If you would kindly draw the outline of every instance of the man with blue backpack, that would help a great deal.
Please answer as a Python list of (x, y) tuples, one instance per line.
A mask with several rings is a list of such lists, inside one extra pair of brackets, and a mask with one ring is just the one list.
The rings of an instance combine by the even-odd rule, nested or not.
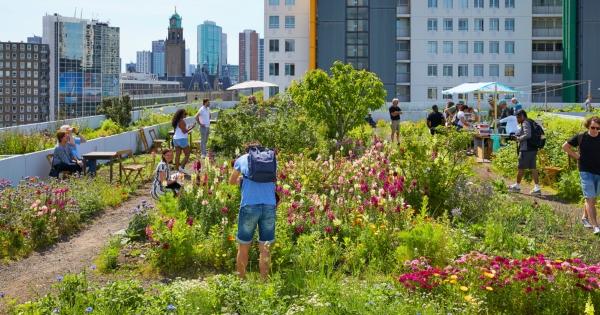
[(229, 181), (231, 185), (241, 184), (241, 199), (238, 220), (238, 230), (236, 238), (239, 245), (236, 263), (236, 269), (241, 279), (245, 278), (250, 246), (252, 242), (256, 228), (258, 227), (260, 256), (259, 261), (259, 268), (262, 279), (266, 279), (268, 275), (270, 260), (269, 246), (275, 241), (276, 201), (275, 187), (277, 176), (277, 164), (274, 150), (262, 147), (259, 142), (253, 142), (246, 145), (246, 153), (237, 159), (234, 163), (234, 169)]
[(541, 195), (541, 189), (539, 185), (539, 175), (536, 167), (537, 151), (545, 146), (545, 138), (543, 129), (537, 122), (527, 117), (527, 113), (521, 109), (515, 113), (518, 123), (522, 125), (517, 134), (513, 137), (518, 143), (518, 171), (516, 183), (509, 186), (509, 190), (513, 192), (520, 192), (520, 184), (524, 174), (524, 171), (528, 169), (531, 170), (535, 185), (531, 192), (532, 195)]

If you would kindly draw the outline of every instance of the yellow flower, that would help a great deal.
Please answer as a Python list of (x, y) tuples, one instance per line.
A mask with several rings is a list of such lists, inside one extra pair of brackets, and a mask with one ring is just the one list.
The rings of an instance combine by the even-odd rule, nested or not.
[(471, 295), (468, 295), (464, 296), (465, 301), (470, 302), (474, 301), (473, 300), (473, 297)]
[(489, 286), (488, 285), (485, 289), (489, 291), (493, 291), (493, 288)]
[(469, 290), (469, 288), (465, 286), (461, 286), (460, 289), (460, 290), (465, 291), (465, 292)]
[(452, 275), (451, 274), (450, 279), (454, 280), (457, 280), (458, 279), (457, 275)]
[(492, 273), (486, 272), (484, 272), (484, 276), (488, 277), (489, 278), (493, 278), (496, 276)]
[(441, 275), (437, 273), (434, 273), (433, 275), (434, 277), (438, 277)]
[(451, 284), (456, 284), (457, 282), (457, 280), (453, 279), (449, 281)]

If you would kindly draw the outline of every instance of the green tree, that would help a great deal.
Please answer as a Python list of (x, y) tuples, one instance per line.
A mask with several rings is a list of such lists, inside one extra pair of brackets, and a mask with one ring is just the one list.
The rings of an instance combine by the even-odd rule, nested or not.
[(129, 96), (127, 95), (121, 96), (123, 97), (107, 98), (103, 99), (98, 111), (99, 114), (103, 114), (109, 119), (115, 122), (120, 126), (124, 128), (128, 127), (131, 122), (131, 118), (132, 104)]
[(294, 82), (288, 89), (294, 103), (302, 107), (310, 118), (325, 124), (327, 131), (327, 137), (331, 139), (343, 139), (348, 132), (365, 121), (364, 119), (370, 111), (381, 108), (385, 101), (386, 92), (381, 81), (374, 73), (363, 70), (356, 70), (351, 65), (336, 61), (330, 69), (331, 75), (320, 69), (309, 71), (300, 82)]

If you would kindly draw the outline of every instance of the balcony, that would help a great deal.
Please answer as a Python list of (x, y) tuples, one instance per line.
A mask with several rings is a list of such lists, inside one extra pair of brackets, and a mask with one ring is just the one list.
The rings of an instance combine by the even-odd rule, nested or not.
[(410, 51), (396, 51), (396, 60), (410, 60)]
[(532, 33), (533, 37), (562, 37), (562, 29), (560, 28), (533, 28)]
[(410, 73), (397, 73), (396, 76), (396, 83), (410, 83)]
[(562, 61), (563, 59), (563, 52), (561, 51), (533, 51), (532, 56), (533, 61), (538, 60), (543, 60)]
[(403, 15), (410, 14), (410, 7), (408, 6), (398, 6), (396, 10), (398, 16), (399, 15)]
[(532, 74), (532, 82), (536, 83), (545, 82), (543, 81), (554, 82), (561, 82), (562, 80), (562, 75), (560, 74), (534, 74), (536, 73)]
[(397, 37), (410, 37), (410, 30), (408, 29), (397, 29)]
[(533, 6), (533, 14), (547, 14), (558, 15), (562, 14), (562, 7), (560, 6)]

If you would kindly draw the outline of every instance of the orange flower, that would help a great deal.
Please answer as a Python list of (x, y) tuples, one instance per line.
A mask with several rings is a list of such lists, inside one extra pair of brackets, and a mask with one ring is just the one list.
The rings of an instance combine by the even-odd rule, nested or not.
[(228, 241), (234, 241), (235, 239), (236, 238), (232, 235), (228, 235), (228, 238), (227, 236)]

